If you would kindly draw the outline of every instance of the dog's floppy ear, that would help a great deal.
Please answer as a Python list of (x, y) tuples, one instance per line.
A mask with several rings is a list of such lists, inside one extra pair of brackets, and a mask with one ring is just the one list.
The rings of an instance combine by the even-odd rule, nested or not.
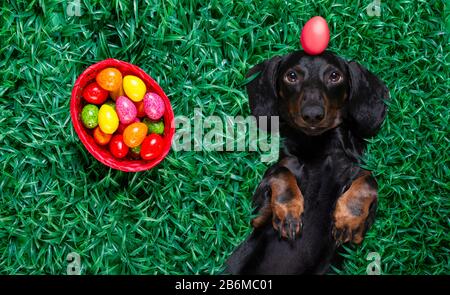
[(366, 138), (376, 135), (386, 115), (386, 107), (385, 100), (389, 98), (389, 91), (383, 82), (378, 77), (356, 62), (349, 62), (348, 67), (350, 78), (350, 92), (347, 112), (350, 125), (359, 136)]
[(252, 115), (256, 117), (263, 116), (278, 116), (277, 101), (277, 91), (276, 87), (279, 64), (282, 58), (280, 56), (276, 56), (259, 64), (250, 69), (246, 78), (250, 78), (254, 75), (258, 75), (254, 79), (247, 84), (247, 90), (249, 99), (249, 103)]

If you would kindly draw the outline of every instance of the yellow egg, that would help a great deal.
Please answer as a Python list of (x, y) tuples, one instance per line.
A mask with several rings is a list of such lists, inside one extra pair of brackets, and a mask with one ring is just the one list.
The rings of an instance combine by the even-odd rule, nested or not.
[(123, 78), (123, 89), (128, 98), (135, 102), (138, 102), (142, 100), (147, 90), (146, 87), (145, 83), (139, 78), (135, 76), (131, 75), (128, 75)]
[(119, 119), (117, 114), (113, 107), (109, 105), (105, 104), (101, 106), (101, 107), (98, 114), (98, 123), (101, 130), (102, 131), (107, 134), (113, 134), (117, 129), (119, 125)]

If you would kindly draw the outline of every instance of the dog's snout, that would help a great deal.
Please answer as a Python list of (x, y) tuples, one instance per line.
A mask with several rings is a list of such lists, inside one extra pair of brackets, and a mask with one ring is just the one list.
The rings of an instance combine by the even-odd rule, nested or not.
[(310, 86), (305, 88), (303, 91), (302, 96), (304, 102), (313, 103), (321, 103), (323, 100), (322, 95), (320, 91), (317, 87)]
[(310, 124), (314, 124), (320, 122), (324, 117), (324, 110), (322, 106), (318, 105), (310, 105), (302, 108), (301, 113), (301, 115), (304, 121)]
[(317, 85), (307, 85), (304, 89), (301, 98), (301, 107), (300, 114), (303, 120), (308, 124), (314, 125), (320, 122), (324, 119), (325, 115), (324, 102), (324, 97)]

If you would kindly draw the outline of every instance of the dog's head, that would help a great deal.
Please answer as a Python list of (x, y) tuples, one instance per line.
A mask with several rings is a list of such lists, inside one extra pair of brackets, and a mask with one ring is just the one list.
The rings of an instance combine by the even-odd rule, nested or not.
[(389, 91), (380, 79), (356, 62), (348, 62), (328, 51), (316, 56), (309, 56), (302, 51), (298, 51), (281, 57), (277, 56), (257, 65), (250, 70), (247, 77), (261, 73), (247, 85), (251, 111), (254, 116), (279, 116), (280, 120), (308, 135), (318, 135), (337, 126), (346, 120), (356, 133), (363, 137), (373, 136), (378, 130), (385, 117), (386, 111), (384, 99), (388, 98)]

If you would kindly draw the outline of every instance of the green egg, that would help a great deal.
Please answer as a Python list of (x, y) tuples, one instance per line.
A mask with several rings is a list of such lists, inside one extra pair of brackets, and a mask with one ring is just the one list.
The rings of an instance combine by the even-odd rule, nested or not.
[(141, 148), (140, 144), (139, 146), (138, 146), (131, 148), (131, 152), (135, 154), (140, 154)]
[(91, 129), (95, 128), (98, 124), (98, 114), (99, 110), (98, 107), (92, 104), (87, 104), (87, 105), (83, 107), (81, 115), (81, 117), (83, 124), (86, 128)]
[(132, 158), (135, 159), (141, 158), (140, 157), (141, 145), (131, 148), (130, 149)]
[(147, 118), (146, 117), (143, 121), (143, 122), (148, 128), (148, 132), (147, 134), (155, 133), (156, 134), (160, 134), (160, 135), (164, 133), (164, 125), (163, 121), (153, 121)]

